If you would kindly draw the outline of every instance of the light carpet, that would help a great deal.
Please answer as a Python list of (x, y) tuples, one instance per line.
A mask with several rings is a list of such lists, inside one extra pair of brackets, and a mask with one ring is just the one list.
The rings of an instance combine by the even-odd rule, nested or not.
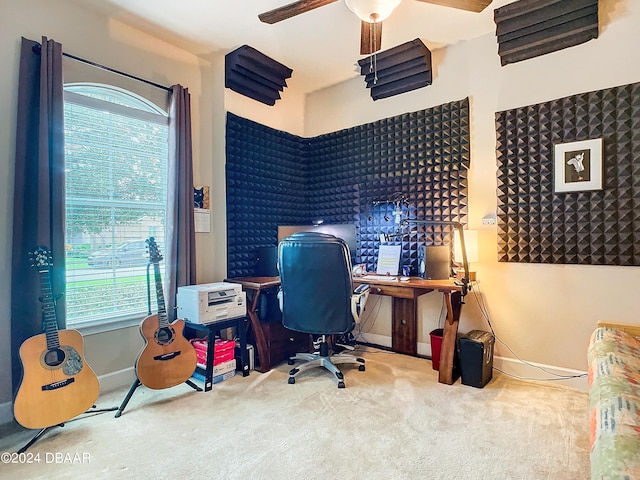
[[(346, 389), (339, 389), (330, 375), (318, 368), (304, 373), (294, 385), (287, 384), (289, 366), (285, 362), (266, 374), (253, 372), (247, 377), (237, 376), (214, 386), (211, 392), (197, 393), (185, 384), (158, 392), (140, 386), (120, 418), (114, 418), (114, 412), (82, 416), (45, 433), (19, 461), (39, 459), (39, 463), (22, 464), (0, 463), (0, 478), (45, 479), (162, 479), (166, 478), (263, 479), (469, 479), (560, 480), (589, 479), (588, 393), (561, 386), (516, 380), (497, 373), (483, 389), (462, 385), (459, 380), (452, 386), (439, 384), (430, 361), (365, 347), (358, 354), (366, 359), (366, 372), (344, 367)], [(0, 452), (15, 452), (36, 433), (4, 425), (0, 431)], [(98, 408), (117, 406), (124, 400), (127, 389), (100, 396)]]

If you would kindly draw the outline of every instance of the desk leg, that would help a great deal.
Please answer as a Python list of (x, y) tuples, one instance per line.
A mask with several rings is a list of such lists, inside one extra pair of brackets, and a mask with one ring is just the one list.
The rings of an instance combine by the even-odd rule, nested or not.
[(457, 375), (454, 379), (454, 358), (458, 328), (462, 303), (462, 297), (460, 292), (455, 292), (451, 293), (444, 293), (447, 310), (447, 319), (445, 323), (441, 351), (439, 373), (439, 382), (450, 385), (457, 379)]
[(255, 338), (256, 344), (257, 355), (259, 359), (259, 364), (256, 368), (256, 370), (262, 373), (267, 372), (271, 369), (269, 352), (266, 340), (259, 317), (257, 313), (258, 309), (258, 302), (260, 295), (260, 290), (252, 290), (251, 301), (251, 305), (247, 312)]
[(411, 299), (392, 297), (392, 350), (398, 353), (415, 356), (417, 354), (417, 303), (415, 298)]

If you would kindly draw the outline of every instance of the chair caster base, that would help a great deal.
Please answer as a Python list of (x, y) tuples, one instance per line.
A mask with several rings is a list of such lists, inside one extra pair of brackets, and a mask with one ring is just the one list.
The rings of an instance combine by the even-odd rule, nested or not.
[[(335, 380), (339, 388), (345, 388), (344, 375), (339, 369), (339, 365), (344, 364), (348, 364), (358, 366), (359, 371), (365, 371), (365, 359), (359, 358), (348, 355), (336, 354), (324, 356), (317, 353), (298, 353), (288, 358), (289, 365), (293, 365), (297, 361), (303, 362), (289, 370), (288, 384), (296, 384), (295, 377), (299, 374), (311, 368), (319, 367), (323, 367), (333, 374)], [(321, 347), (320, 351), (324, 350)]]

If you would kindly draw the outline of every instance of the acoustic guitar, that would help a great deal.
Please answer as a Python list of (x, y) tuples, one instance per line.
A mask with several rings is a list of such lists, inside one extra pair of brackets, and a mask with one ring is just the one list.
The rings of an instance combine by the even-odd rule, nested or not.
[(52, 259), (50, 251), (44, 247), (39, 247), (29, 255), (33, 265), (39, 272), (44, 333), (33, 336), (24, 341), (19, 350), (19, 355), (23, 368), (23, 374), (14, 403), (14, 416), (17, 422), (28, 429), (42, 429), (60, 424), (86, 411), (93, 406), (99, 395), (99, 380), (85, 360), (83, 354), (83, 337), (77, 330), (58, 330), (55, 309), (55, 300), (52, 293), (51, 279)]
[(179, 320), (169, 323), (167, 317), (159, 264), (162, 257), (153, 237), (147, 240), (150, 262), (154, 268), (155, 287), (157, 296), (158, 313), (147, 317), (141, 322), (140, 329), (145, 343), (136, 361), (136, 371), (138, 379), (142, 384), (152, 389), (162, 389), (175, 386), (188, 380), (194, 372), (196, 368), (197, 359), (195, 350), (189, 341), (183, 336), (184, 320)]

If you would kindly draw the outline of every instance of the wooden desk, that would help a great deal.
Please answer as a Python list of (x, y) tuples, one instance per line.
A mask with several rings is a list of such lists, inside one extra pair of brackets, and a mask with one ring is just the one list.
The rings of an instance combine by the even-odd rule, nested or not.
[(260, 295), (264, 290), (280, 286), (280, 279), (277, 277), (241, 277), (226, 279), (224, 282), (239, 283), (247, 293), (247, 300), (248, 304), (247, 313), (249, 317), (251, 327), (255, 338), (257, 355), (260, 360), (260, 364), (257, 370), (263, 373), (270, 370), (271, 366), (268, 360), (270, 356), (268, 352), (268, 346), (261, 322), (258, 315), (259, 299)]
[(419, 296), (434, 291), (439, 291), (444, 295), (447, 312), (447, 319), (445, 323), (440, 356), (439, 383), (451, 384), (456, 380), (453, 369), (457, 335), (462, 303), (462, 287), (454, 283), (454, 279), (442, 280), (425, 280), (418, 277), (411, 277), (406, 281), (375, 279), (364, 277), (353, 277), (354, 284), (370, 284), (372, 294), (383, 295), (392, 297), (392, 350), (396, 352), (416, 356), (417, 352), (417, 300)]
[[(425, 280), (414, 276), (403, 282), (397, 280), (375, 279), (364, 277), (353, 277), (354, 284), (370, 284), (372, 294), (391, 296), (393, 300), (392, 313), (392, 349), (397, 352), (415, 356), (417, 352), (417, 298), (423, 294), (434, 291), (440, 291), (444, 296), (447, 309), (447, 321), (445, 322), (441, 352), (439, 374), (439, 383), (452, 384), (455, 380), (453, 372), (455, 347), (462, 303), (462, 287), (455, 284), (453, 279), (445, 280)], [(269, 358), (267, 343), (258, 314), (258, 301), (261, 291), (280, 286), (280, 277), (239, 277), (224, 280), (227, 282), (240, 283), (247, 292), (249, 304), (248, 313), (255, 338), (258, 355), (263, 359)], [(268, 371), (271, 365), (263, 365), (260, 371)]]
[(273, 323), (266, 323), (259, 318), (260, 300), (261, 294), (268, 290), (280, 287), (280, 277), (238, 277), (224, 280), (227, 282), (240, 283), (247, 294), (247, 314), (249, 318), (251, 330), (254, 338), (258, 361), (256, 366), (256, 370), (263, 373), (269, 371), (273, 365), (285, 360), (299, 352), (305, 352), (309, 350), (309, 335), (289, 330), (284, 327), (281, 322)]

